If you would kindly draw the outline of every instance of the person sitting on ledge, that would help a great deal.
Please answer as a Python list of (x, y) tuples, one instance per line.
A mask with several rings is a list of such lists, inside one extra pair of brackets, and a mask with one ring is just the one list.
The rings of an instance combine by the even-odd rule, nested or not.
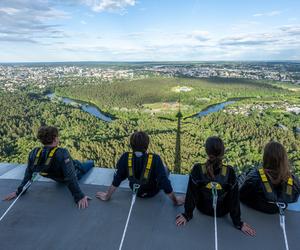
[(279, 209), (276, 203), (279, 202), (284, 203), (286, 207), (290, 203), (298, 202), (300, 188), (300, 183), (298, 178), (292, 174), (289, 165), (287, 153), (283, 145), (275, 141), (271, 141), (264, 147), (263, 163), (261, 168), (253, 168), (248, 172), (240, 189), (240, 198), (243, 203), (253, 208), (262, 212), (271, 214), (278, 213)]
[(233, 222), (234, 226), (242, 231), (247, 235), (254, 236), (256, 232), (246, 223), (241, 221), (241, 215), (239, 197), (238, 186), (234, 169), (230, 166), (223, 165), (222, 160), (224, 155), (225, 149), (223, 142), (219, 137), (209, 137), (206, 141), (205, 148), (208, 158), (205, 164), (195, 164), (191, 172), (189, 179), (186, 196), (185, 205), (185, 212), (176, 216), (176, 222), (177, 226), (185, 225), (188, 221), (192, 219), (195, 207), (197, 207), (199, 211), (210, 216), (214, 216), (213, 199), (213, 191), (217, 192), (218, 197), (217, 201), (216, 214), (218, 217), (223, 216), (229, 213)]
[(74, 159), (73, 161), (67, 149), (58, 147), (59, 141), (58, 130), (56, 127), (48, 126), (43, 126), (38, 129), (37, 137), (43, 145), (43, 147), (34, 148), (30, 153), (28, 159), (28, 163), (23, 180), (21, 184), (16, 191), (6, 196), (3, 200), (11, 200), (17, 197), (22, 191), (27, 182), (31, 180), (34, 174), (38, 173), (42, 176), (56, 180), (54, 181), (65, 183), (71, 192), (73, 197), (79, 208), (84, 208), (88, 207), (88, 201), (90, 198), (83, 193), (79, 187), (78, 180), (94, 166), (94, 161), (89, 161), (82, 163)]
[(130, 144), (133, 152), (125, 152), (120, 158), (117, 164), (117, 169), (112, 184), (106, 192), (97, 192), (96, 197), (104, 201), (109, 200), (114, 192), (124, 179), (128, 178), (130, 187), (133, 191), (138, 184), (137, 196), (143, 198), (155, 196), (162, 188), (175, 205), (182, 205), (184, 202), (184, 197), (177, 197), (174, 193), (169, 179), (168, 178), (168, 170), (164, 165), (159, 155), (150, 153), (147, 152), (150, 140), (149, 136), (144, 132), (134, 132), (130, 138)]

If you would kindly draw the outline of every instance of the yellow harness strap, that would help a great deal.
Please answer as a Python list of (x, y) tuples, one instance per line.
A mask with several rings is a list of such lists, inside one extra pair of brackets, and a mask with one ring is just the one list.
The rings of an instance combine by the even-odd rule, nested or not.
[(42, 148), (39, 148), (37, 153), (35, 157), (34, 165), (37, 165), (42, 151)]
[(45, 163), (45, 165), (49, 165), (51, 160), (53, 157), (58, 148), (57, 147), (53, 147), (55, 148), (51, 149), (51, 151), (50, 151), (47, 159)]
[[(59, 147), (55, 147), (52, 149), (51, 150), (48, 155), (48, 157), (45, 163), (46, 167), (47, 166), (50, 164), (51, 160), (53, 157), (58, 148)], [(40, 175), (45, 176), (49, 175), (48, 174), (47, 172), (40, 172)]]
[(145, 171), (144, 178), (148, 179), (150, 171), (152, 164), (153, 158), (153, 154), (149, 154), (148, 157), (147, 163)]
[(227, 172), (227, 166), (223, 165), (222, 167), (221, 174), (222, 176), (226, 176)]
[(293, 180), (290, 176), (287, 183), (287, 185), (286, 194), (290, 196), (292, 195)]
[(272, 189), (270, 185), (266, 175), (263, 169), (261, 168), (260, 167), (259, 172), (260, 176), (263, 183), (267, 192), (270, 193), (272, 193)]
[[(212, 189), (212, 182), (209, 182), (206, 186), (206, 188), (211, 189)], [(222, 187), (218, 182), (216, 186), (217, 190), (222, 190)]]
[(132, 161), (133, 153), (128, 153), (128, 164), (129, 176), (133, 176), (132, 165)]

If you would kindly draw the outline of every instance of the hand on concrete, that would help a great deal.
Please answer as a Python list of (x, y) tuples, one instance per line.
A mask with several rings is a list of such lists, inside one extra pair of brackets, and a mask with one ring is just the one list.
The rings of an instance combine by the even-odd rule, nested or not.
[(186, 218), (181, 214), (180, 214), (176, 216), (176, 225), (179, 226), (184, 226), (187, 222)]
[(96, 195), (97, 198), (103, 201), (108, 201), (109, 199), (108, 193), (106, 192), (97, 192)]
[(255, 228), (254, 230), (251, 226), (244, 222), (241, 229), (242, 232), (249, 236), (253, 236), (252, 237), (256, 235), (256, 233)]
[(2, 200), (6, 201), (9, 201), (17, 197), (17, 196), (16, 192), (13, 192), (9, 194)]
[(87, 196), (85, 196), (85, 197), (80, 200), (79, 200), (77, 204), (78, 204), (78, 208), (80, 209), (84, 209), (88, 207), (88, 200), (91, 200), (91, 198)]

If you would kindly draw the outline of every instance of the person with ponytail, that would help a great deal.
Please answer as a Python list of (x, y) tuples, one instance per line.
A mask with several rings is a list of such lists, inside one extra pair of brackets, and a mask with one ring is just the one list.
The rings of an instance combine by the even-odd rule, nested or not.
[(190, 175), (187, 190), (185, 204), (185, 212), (176, 216), (176, 222), (177, 226), (185, 225), (188, 221), (192, 219), (195, 206), (201, 212), (212, 217), (214, 215), (214, 211), (212, 203), (213, 199), (212, 194), (212, 184), (217, 183), (218, 200), (217, 203), (217, 216), (223, 216), (229, 213), (235, 227), (250, 236), (254, 236), (256, 232), (246, 223), (241, 221), (241, 215), (237, 180), (234, 169), (230, 166), (223, 165), (223, 160), (225, 149), (223, 141), (218, 137), (210, 137), (206, 140), (205, 149), (208, 157), (206, 163), (202, 164), (198, 163), (194, 165)]
[(291, 173), (287, 153), (283, 145), (275, 141), (271, 141), (264, 147), (263, 162), (262, 167), (252, 169), (248, 172), (240, 189), (240, 198), (243, 203), (255, 209), (265, 213), (273, 214), (279, 212), (278, 206), (275, 204), (278, 202), (282, 202), (286, 204), (295, 202), (298, 200), (300, 188), (300, 183), (298, 178)]

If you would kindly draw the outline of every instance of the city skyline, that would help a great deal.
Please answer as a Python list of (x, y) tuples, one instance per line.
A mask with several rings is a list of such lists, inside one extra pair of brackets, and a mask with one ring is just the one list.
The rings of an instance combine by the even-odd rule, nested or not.
[(300, 19), (297, 14), (300, 8), (300, 3), (292, 0), (284, 1), (279, 0), (262, 2), (257, 0), (251, 1), (213, 1), (207, 2), (195, 0), (186, 1), (174, 0), (157, 1), (143, 0), (70, 0), (64, 1), (54, 0), (50, 1), (42, 0), (33, 1), (3, 0), (0, 4), (0, 45), (2, 49), (0, 53), (0, 62), (38, 62), (81, 61), (234, 61), (265, 61), (300, 60)]

